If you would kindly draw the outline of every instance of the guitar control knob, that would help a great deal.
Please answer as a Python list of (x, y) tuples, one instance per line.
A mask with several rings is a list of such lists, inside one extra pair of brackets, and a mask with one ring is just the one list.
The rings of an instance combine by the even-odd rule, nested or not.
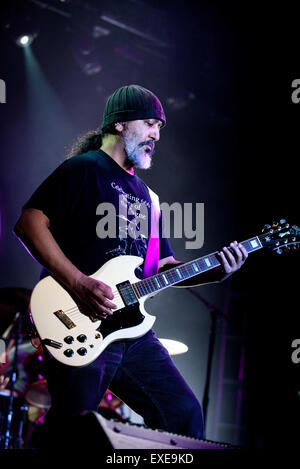
[(77, 338), (78, 341), (83, 343), (83, 341), (84, 343), (87, 339), (86, 335), (82, 334), (80, 334)]
[(75, 339), (71, 336), (68, 336), (64, 338), (64, 341), (68, 344), (72, 344), (74, 340)]
[(64, 351), (64, 355), (69, 358), (73, 356), (74, 352), (72, 349), (67, 349)]
[(87, 349), (83, 347), (82, 347), (78, 349), (77, 352), (78, 354), (82, 356), (86, 355), (87, 351)]

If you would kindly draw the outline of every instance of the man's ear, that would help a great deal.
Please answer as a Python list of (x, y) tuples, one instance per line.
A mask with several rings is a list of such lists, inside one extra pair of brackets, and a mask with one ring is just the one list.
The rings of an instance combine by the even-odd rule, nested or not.
[(122, 122), (119, 122), (115, 123), (115, 129), (120, 132), (122, 132), (124, 129), (124, 123)]

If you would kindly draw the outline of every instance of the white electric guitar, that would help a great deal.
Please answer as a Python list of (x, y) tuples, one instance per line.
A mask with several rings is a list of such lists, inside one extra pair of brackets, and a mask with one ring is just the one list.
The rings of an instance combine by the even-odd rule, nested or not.
[[(136, 338), (145, 334), (154, 324), (156, 317), (148, 314), (143, 306), (147, 299), (157, 293), (171, 286), (179, 286), (185, 281), (197, 275), (220, 267), (219, 254), (215, 253), (176, 266), (162, 273), (140, 280), (135, 275), (135, 269), (144, 262), (142, 258), (135, 256), (119, 256), (108, 261), (91, 277), (107, 284), (112, 288), (114, 295), (113, 301), (117, 306), (112, 315), (102, 320), (92, 320), (84, 311), (84, 306), (77, 303), (71, 295), (56, 281), (50, 276), (43, 279), (36, 285), (32, 293), (30, 304), (31, 316), (41, 341), (56, 360), (71, 366), (84, 366), (94, 361), (110, 343), (122, 339)], [(242, 242), (248, 253), (258, 250), (265, 247), (269, 247), (279, 253), (290, 250), (297, 249), (300, 242), (300, 229), (295, 225), (291, 227), (284, 219), (272, 226), (267, 225), (262, 234)]]

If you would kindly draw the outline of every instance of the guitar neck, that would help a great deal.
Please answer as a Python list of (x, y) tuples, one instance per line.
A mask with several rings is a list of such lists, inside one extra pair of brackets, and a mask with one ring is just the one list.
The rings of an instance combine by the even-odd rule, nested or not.
[[(221, 265), (218, 252), (217, 251), (210, 254), (174, 267), (162, 273), (159, 273), (135, 283), (134, 286), (140, 298), (162, 290), (182, 281), (186, 280), (202, 273), (207, 272)], [(256, 236), (240, 243), (244, 246), (248, 253), (259, 250), (263, 247), (259, 236)]]

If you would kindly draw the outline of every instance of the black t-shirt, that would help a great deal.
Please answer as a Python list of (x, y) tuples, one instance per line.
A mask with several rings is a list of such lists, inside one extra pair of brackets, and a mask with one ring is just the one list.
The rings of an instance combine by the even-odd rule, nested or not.
[[(151, 227), (151, 199), (147, 186), (137, 175), (132, 175), (120, 167), (111, 157), (101, 150), (97, 150), (69, 158), (62, 163), (37, 189), (23, 208), (33, 208), (41, 210), (50, 219), (50, 230), (63, 252), (76, 267), (87, 275), (92, 275), (107, 261), (117, 255), (136, 255), (145, 259)], [(159, 229), (160, 233), (159, 246), (159, 259), (174, 255), (167, 238), (162, 236), (161, 221), (160, 217)], [(143, 277), (142, 266), (136, 272), (139, 278)]]

